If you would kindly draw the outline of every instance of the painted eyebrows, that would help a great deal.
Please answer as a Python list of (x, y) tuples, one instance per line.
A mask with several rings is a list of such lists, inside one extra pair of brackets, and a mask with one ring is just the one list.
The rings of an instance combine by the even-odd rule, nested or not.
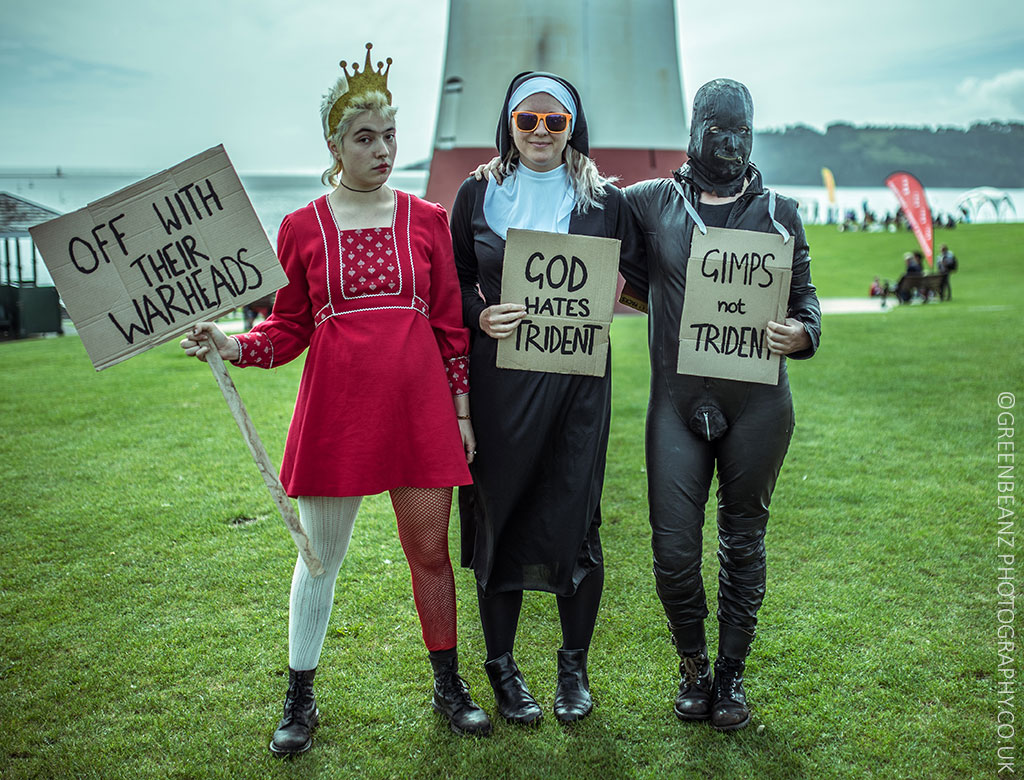
[(382, 135), (391, 134), (395, 133), (396, 129), (393, 125), (384, 130), (380, 131), (372, 127), (363, 127), (355, 129), (355, 135), (358, 135), (362, 133), (370, 133)]

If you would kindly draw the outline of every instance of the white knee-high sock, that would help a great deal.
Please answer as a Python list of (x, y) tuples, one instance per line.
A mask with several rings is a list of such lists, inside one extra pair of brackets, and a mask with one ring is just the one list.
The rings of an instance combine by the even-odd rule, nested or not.
[(333, 601), (336, 579), (349, 545), (356, 516), (362, 497), (315, 497), (299, 496), (298, 501), (300, 520), (325, 571), (318, 579), (311, 576), (302, 557), (298, 557), (293, 576), (290, 599), (289, 634), (289, 666), (296, 670), (308, 670), (317, 667), (326, 634)]

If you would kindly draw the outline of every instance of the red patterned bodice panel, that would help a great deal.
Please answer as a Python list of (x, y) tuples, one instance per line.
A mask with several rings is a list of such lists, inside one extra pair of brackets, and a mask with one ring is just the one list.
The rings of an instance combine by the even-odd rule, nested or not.
[(324, 246), (326, 265), (328, 302), (314, 314), (314, 322), (318, 326), (329, 317), (355, 312), (386, 308), (412, 308), (429, 317), (429, 305), (417, 293), (417, 276), (414, 268), (410, 232), (410, 210), (408, 197), (398, 193), (392, 227), (339, 230), (326, 198), (313, 202)]

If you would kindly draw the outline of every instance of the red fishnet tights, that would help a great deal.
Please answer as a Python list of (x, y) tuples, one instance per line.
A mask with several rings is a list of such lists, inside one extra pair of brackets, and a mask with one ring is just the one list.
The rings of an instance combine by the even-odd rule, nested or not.
[(390, 495), (396, 518), (399, 537), (410, 567), (414, 600), (419, 617), (424, 641), (429, 651), (445, 650), (455, 647), (457, 642), (455, 585), (448, 547), (448, 529), (452, 498), (452, 488), (417, 488), (403, 487), (390, 490)]

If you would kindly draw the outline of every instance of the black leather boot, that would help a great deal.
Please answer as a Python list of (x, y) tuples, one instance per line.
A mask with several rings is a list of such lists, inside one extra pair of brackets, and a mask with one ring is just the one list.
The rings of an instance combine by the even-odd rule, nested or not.
[(554, 711), (557, 719), (562, 722), (571, 722), (583, 719), (592, 711), (593, 705), (587, 672), (587, 649), (571, 650), (559, 649), (557, 653), (558, 661), (558, 677), (556, 693), (554, 701)]
[(525, 725), (537, 723), (542, 715), (542, 710), (528, 689), (522, 675), (510, 653), (506, 653), (501, 656), (485, 663), (485, 668), (495, 694), (498, 711), (509, 722)]
[(289, 684), (284, 705), (283, 716), (272, 738), (269, 748), (275, 755), (284, 756), (299, 754), (308, 750), (312, 744), (311, 733), (318, 723), (319, 714), (314, 695), (313, 684), (316, 669), (299, 671), (289, 668)]
[(750, 723), (750, 711), (746, 701), (743, 680), (745, 661), (720, 655), (716, 660), (714, 666), (713, 699), (711, 710), (711, 722), (713, 727), (722, 731), (740, 730)]
[(711, 716), (712, 689), (713, 683), (710, 664), (706, 646), (695, 653), (680, 652), (680, 677), (679, 690), (674, 703), (674, 712), (680, 720), (706, 720)]
[(446, 717), (453, 732), (462, 735), (476, 735), (483, 736), (491, 733), (491, 724), (486, 713), (472, 701), (467, 684), (458, 673), (457, 650), (453, 649), (444, 651), (430, 651), (429, 656), (434, 675), (433, 709)]

